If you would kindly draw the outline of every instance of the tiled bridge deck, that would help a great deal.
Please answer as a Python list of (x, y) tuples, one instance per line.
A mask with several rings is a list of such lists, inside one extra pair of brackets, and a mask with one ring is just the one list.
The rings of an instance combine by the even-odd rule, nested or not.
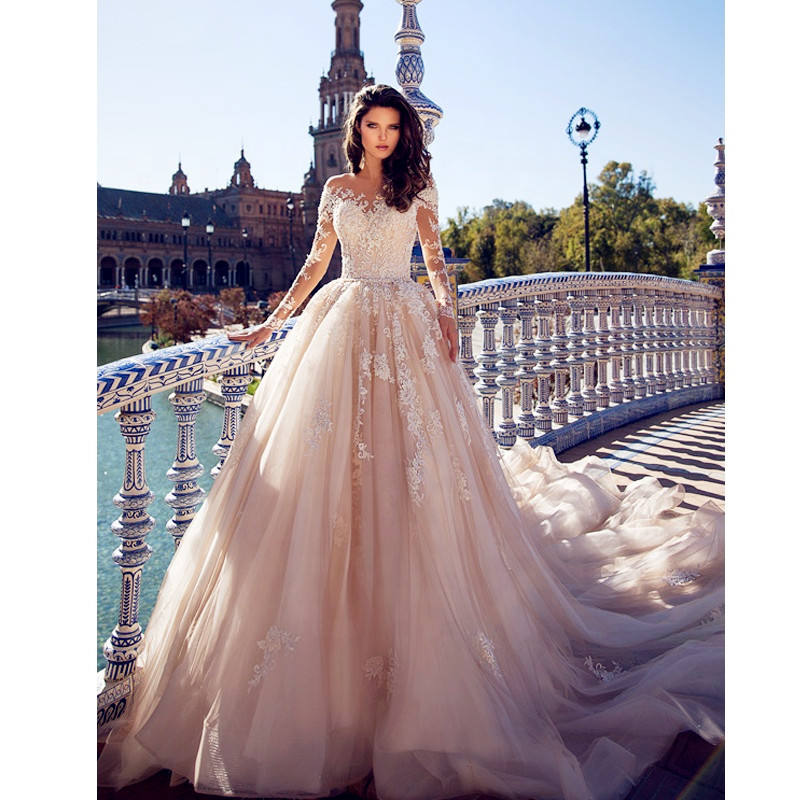
[[(724, 509), (725, 402), (717, 401), (663, 413), (618, 429), (560, 454), (559, 459), (568, 463), (591, 453), (608, 460), (621, 486), (646, 475), (655, 475), (666, 486), (682, 483), (686, 491), (681, 509), (692, 512), (710, 499)], [(625, 800), (722, 800), (724, 796), (724, 743), (715, 748), (693, 734), (683, 733), (676, 738), (671, 748), (659, 762), (648, 768)], [(97, 800), (196, 800), (213, 796), (195, 793), (188, 784), (169, 787), (169, 774), (164, 771), (143, 782), (117, 792), (100, 789)], [(355, 800), (355, 796), (345, 795), (340, 800)], [(473, 796), (468, 800), (490, 800)], [(375, 797), (368, 789), (365, 795)]]

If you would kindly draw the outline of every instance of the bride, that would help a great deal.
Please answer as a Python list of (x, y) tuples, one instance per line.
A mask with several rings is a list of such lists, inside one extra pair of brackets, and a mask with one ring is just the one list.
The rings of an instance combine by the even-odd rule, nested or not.
[[(185, 536), (163, 582), (140, 659), (143, 668), (130, 715), (110, 736), (99, 761), (101, 785), (120, 787), (166, 768), (204, 793), (248, 797), (321, 797), (335, 794), (371, 775), (380, 800), (431, 800), (478, 793), (509, 798), (617, 798), (625, 795), (646, 766), (661, 756), (677, 733), (688, 728), (713, 743), (722, 739), (723, 677), (722, 513), (710, 503), (693, 514), (676, 514), (681, 492), (645, 478), (622, 492), (598, 458), (560, 465), (550, 449), (521, 443), (500, 454), (475, 404), (472, 389), (457, 361), (456, 329), (439, 236), (436, 193), (418, 116), (400, 93), (380, 84), (359, 91), (344, 128), (350, 173), (329, 179), (322, 193), (313, 248), (291, 289), (264, 325), (230, 337), (251, 347), (269, 338), (311, 293), (327, 269), (337, 239), (342, 246), (342, 275), (315, 294), (269, 367), (220, 476)], [(409, 278), (410, 254), (418, 233), (434, 294)]]

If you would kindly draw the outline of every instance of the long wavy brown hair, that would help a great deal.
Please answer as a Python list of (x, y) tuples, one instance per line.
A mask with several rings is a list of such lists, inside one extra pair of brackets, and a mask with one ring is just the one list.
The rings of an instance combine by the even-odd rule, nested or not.
[(418, 114), (401, 93), (386, 84), (364, 86), (354, 97), (344, 126), (344, 149), (350, 173), (359, 174), (364, 151), (359, 126), (364, 115), (373, 107), (394, 108), (400, 113), (400, 138), (396, 148), (383, 162), (383, 181), (381, 193), (386, 203), (402, 212), (409, 208), (415, 196), (430, 183), (430, 155), (424, 144), (423, 126)]

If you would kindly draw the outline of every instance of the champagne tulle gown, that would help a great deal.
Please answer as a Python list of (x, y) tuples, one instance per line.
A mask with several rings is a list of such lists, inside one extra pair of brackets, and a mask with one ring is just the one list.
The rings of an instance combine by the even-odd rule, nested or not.
[[(436, 190), (432, 182), (405, 213), (353, 193), (342, 180), (325, 185), (314, 248), (285, 302), (284, 312), (303, 299), (325, 271), (337, 236), (342, 246), (343, 275), (313, 296), (266, 373), (221, 474), (173, 558), (146, 633), (142, 679), (125, 725), (111, 734), (100, 760), (100, 784), (120, 787), (164, 768), (189, 779), (200, 793), (263, 797), (316, 797), (338, 792), (372, 772), (380, 800), (431, 800), (480, 793), (512, 798), (611, 798), (624, 796), (644, 767), (660, 757), (680, 730), (691, 729), (713, 743), (722, 737), (723, 646), (722, 514), (712, 503), (689, 515), (675, 513), (682, 491), (645, 478), (621, 492), (598, 458), (560, 465), (549, 448), (520, 445), (500, 455), (483, 421), (461, 365), (449, 361), (436, 313), (450, 313), (436, 219)], [(418, 230), (436, 297), (408, 276), (409, 257)]]

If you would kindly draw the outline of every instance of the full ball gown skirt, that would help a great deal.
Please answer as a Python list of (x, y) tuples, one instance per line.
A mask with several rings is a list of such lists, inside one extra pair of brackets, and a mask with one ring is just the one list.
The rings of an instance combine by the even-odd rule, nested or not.
[(226, 465), (182, 541), (163, 582), (140, 659), (143, 671), (128, 719), (111, 734), (100, 759), (100, 784), (119, 787), (165, 768), (189, 779), (200, 793), (260, 797), (316, 797), (334, 794), (372, 772), (380, 800), (430, 800), (477, 793), (514, 798), (612, 798), (624, 796), (644, 768), (663, 754), (678, 731), (691, 729), (712, 743), (722, 739), (723, 639), (722, 513), (710, 503), (693, 514), (676, 514), (682, 491), (642, 479), (621, 492), (598, 458), (560, 465), (549, 448), (520, 444), (500, 454), (479, 412), (463, 367), (448, 360), (430, 291), (406, 277), (415, 220), (385, 206), (374, 209), (349, 192), (327, 190), (320, 214), (328, 214), (343, 246), (343, 277), (318, 290), (274, 359), (245, 418)]

